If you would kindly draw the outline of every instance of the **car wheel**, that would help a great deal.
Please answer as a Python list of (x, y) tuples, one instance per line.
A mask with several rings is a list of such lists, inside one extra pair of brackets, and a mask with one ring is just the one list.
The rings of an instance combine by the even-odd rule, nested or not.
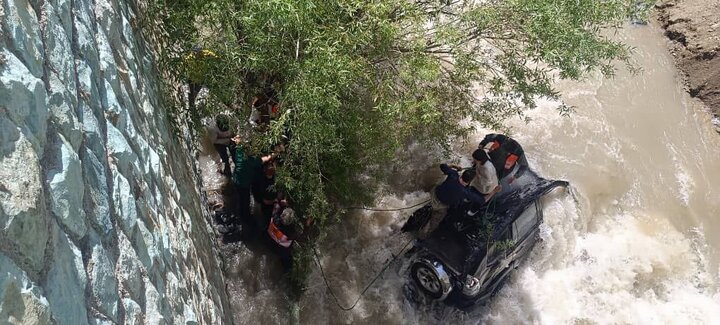
[(429, 296), (434, 299), (444, 299), (450, 291), (449, 280), (445, 274), (443, 278), (431, 264), (426, 261), (418, 261), (413, 264), (411, 268), (411, 276), (420, 289)]

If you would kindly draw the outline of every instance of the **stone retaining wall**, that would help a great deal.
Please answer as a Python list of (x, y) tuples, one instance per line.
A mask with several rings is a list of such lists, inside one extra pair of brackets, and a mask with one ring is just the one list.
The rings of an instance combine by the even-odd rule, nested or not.
[(135, 25), (137, 9), (132, 1), (104, 0), (2, 0), (0, 58), (0, 323), (49, 324), (125, 323), (132, 324), (213, 324), (229, 322), (230, 316), (223, 277), (196, 184), (197, 176), (191, 167), (187, 152), (171, 131), (165, 113), (158, 105), (159, 85), (153, 71), (153, 60)]

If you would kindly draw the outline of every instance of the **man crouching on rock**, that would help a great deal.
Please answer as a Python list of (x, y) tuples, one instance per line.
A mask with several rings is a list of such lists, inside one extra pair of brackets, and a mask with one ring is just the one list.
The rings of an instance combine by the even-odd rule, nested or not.
[(462, 169), (458, 166), (450, 166), (446, 164), (441, 164), (440, 169), (447, 176), (443, 183), (439, 184), (431, 190), (431, 199), (432, 213), (429, 220), (421, 230), (417, 236), (421, 239), (425, 239), (431, 234), (444, 218), (449, 208), (453, 208), (458, 206), (466, 199), (478, 205), (482, 205), (489, 200), (490, 196), (484, 196), (469, 188), (468, 185), (472, 182), (476, 175), (475, 169), (468, 169), (463, 172), (462, 177), (458, 172)]

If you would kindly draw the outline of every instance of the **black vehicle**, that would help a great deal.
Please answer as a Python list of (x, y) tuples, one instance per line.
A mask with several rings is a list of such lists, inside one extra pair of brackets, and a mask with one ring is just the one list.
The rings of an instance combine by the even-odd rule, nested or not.
[[(485, 301), (500, 289), (510, 274), (528, 255), (539, 238), (538, 227), (543, 221), (542, 205), (540, 199), (549, 192), (558, 187), (567, 187), (569, 182), (548, 180), (541, 178), (533, 171), (529, 170), (511, 184), (503, 183), (503, 190), (497, 194), (490, 203), (482, 207), (466, 205), (450, 210), (436, 230), (423, 240), (417, 240), (414, 248), (410, 250), (413, 260), (410, 267), (410, 275), (421, 291), (433, 299), (446, 301), (461, 307), (468, 306)], [(416, 210), (403, 227), (403, 231), (413, 231), (419, 229), (429, 219), (432, 208), (428, 205)]]

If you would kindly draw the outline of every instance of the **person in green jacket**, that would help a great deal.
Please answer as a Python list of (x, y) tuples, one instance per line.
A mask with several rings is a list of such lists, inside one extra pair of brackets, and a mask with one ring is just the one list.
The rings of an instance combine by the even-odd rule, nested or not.
[(260, 157), (256, 156), (251, 147), (245, 145), (240, 137), (236, 136), (232, 140), (236, 145), (233, 155), (235, 165), (232, 178), (238, 197), (239, 215), (240, 219), (254, 224), (253, 220), (250, 216), (250, 208), (251, 188), (257, 177), (262, 176), (262, 165), (276, 157), (276, 153)]

